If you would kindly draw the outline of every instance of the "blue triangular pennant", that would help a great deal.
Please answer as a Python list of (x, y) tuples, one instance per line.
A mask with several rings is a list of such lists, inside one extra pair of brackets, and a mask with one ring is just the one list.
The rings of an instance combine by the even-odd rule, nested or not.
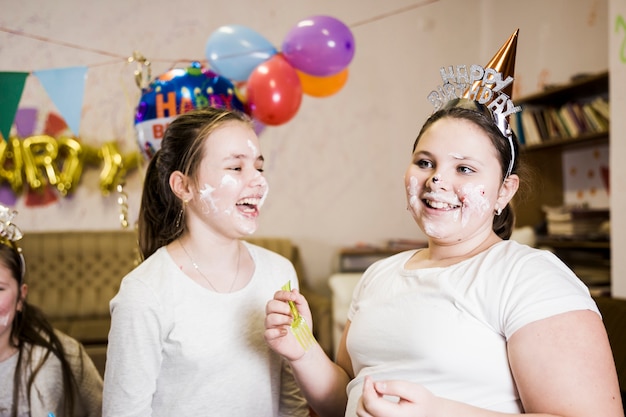
[(83, 101), (87, 67), (72, 67), (34, 71), (33, 73), (39, 79), (50, 98), (54, 103), (70, 129), (78, 137)]

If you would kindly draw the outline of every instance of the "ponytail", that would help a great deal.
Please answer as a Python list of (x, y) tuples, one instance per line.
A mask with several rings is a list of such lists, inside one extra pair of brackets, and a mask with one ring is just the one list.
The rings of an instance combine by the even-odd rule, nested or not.
[(159, 161), (161, 154), (161, 149), (152, 158), (147, 169), (144, 182), (138, 220), (138, 239), (140, 252), (142, 260), (146, 259), (162, 246), (167, 244), (179, 236), (183, 229), (179, 226), (180, 218), (177, 219), (183, 209), (181, 203), (170, 190), (169, 183), (169, 176), (165, 177), (159, 174)]

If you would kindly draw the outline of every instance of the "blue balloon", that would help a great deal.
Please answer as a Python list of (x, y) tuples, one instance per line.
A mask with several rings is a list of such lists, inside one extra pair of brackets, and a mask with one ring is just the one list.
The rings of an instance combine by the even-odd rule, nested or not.
[(205, 48), (205, 56), (212, 70), (221, 75), (234, 81), (246, 81), (254, 69), (277, 53), (276, 48), (262, 36), (250, 28), (240, 25), (227, 25), (219, 28), (208, 38)]

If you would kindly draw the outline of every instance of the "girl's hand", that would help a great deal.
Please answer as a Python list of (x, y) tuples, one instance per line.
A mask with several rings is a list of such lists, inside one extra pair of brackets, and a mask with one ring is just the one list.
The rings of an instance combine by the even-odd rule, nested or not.
[(374, 382), (370, 377), (366, 377), (364, 383), (362, 396), (359, 400), (357, 411), (358, 417), (431, 417), (435, 415), (434, 412), (436, 397), (429, 391), (419, 384), (403, 381), (382, 381)]
[(266, 341), (270, 348), (290, 361), (294, 361), (304, 356), (305, 351), (295, 337), (291, 329), (291, 323), (294, 321), (287, 301), (293, 301), (296, 307), (307, 323), (312, 331), (312, 321), (310, 309), (306, 300), (297, 289), (290, 291), (285, 291), (281, 290), (276, 292), (273, 299), (268, 302), (266, 306), (265, 331), (264, 336)]

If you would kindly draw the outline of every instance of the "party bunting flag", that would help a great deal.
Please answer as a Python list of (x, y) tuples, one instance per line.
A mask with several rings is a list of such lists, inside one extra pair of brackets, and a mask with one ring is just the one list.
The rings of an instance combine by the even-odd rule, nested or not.
[(72, 132), (78, 137), (79, 131), (84, 92), (86, 77), (87, 67), (80, 67), (70, 67), (35, 71), (33, 72), (37, 77), (67, 123)]
[(37, 108), (18, 108), (14, 120), (17, 133), (18, 137), (25, 138), (34, 134), (36, 130), (37, 115), (38, 111)]
[(28, 72), (0, 72), (0, 132), (5, 140), (8, 140), (16, 112), (23, 92), (26, 79), (29, 74)]

